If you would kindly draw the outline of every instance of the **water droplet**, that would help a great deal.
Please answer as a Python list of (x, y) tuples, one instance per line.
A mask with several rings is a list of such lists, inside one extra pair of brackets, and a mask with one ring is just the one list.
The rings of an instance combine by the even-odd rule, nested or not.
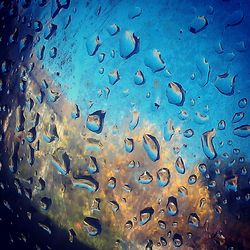
[(233, 131), (234, 134), (240, 137), (246, 137), (250, 136), (250, 125), (242, 125), (242, 126), (235, 128)]
[(132, 130), (136, 128), (139, 122), (139, 112), (135, 111), (133, 111), (132, 114), (132, 120), (130, 122), (129, 126), (130, 130)]
[(186, 138), (190, 138), (194, 135), (194, 131), (192, 129), (189, 129), (185, 130), (183, 134)]
[(166, 141), (170, 141), (174, 133), (174, 129), (173, 122), (171, 119), (167, 119), (169, 120), (167, 121), (165, 126), (164, 127), (164, 138)]
[(213, 130), (208, 131), (204, 133), (203, 133), (201, 138), (203, 151), (205, 155), (206, 155), (208, 159), (214, 159), (217, 155), (217, 154), (214, 148), (213, 141), (212, 141), (215, 136), (216, 132), (215, 129), (211, 129)]
[(208, 83), (210, 74), (210, 66), (208, 62), (205, 58), (203, 58), (196, 63), (199, 74), (199, 85), (203, 87)]
[(108, 74), (109, 82), (111, 85), (114, 85), (120, 78), (118, 70), (114, 69), (113, 71)]
[(104, 120), (106, 112), (102, 110), (98, 110), (93, 113), (89, 115), (88, 114), (87, 123), (87, 127), (89, 130), (98, 134), (102, 132)]
[(233, 26), (237, 25), (241, 23), (244, 17), (244, 15), (243, 11), (239, 9), (240, 10), (237, 10), (233, 11), (229, 17), (227, 18), (226, 22), (226, 26)]
[(247, 106), (248, 100), (247, 98), (243, 98), (239, 100), (238, 103), (239, 108), (245, 108)]
[(148, 67), (153, 71), (151, 72), (156, 72), (160, 71), (164, 69), (166, 65), (162, 58), (161, 59), (161, 54), (159, 50), (155, 49), (148, 51), (145, 57), (144, 62), (147, 67)]
[(74, 242), (74, 238), (76, 237), (76, 234), (74, 230), (72, 229), (71, 228), (68, 232), (69, 236), (69, 240), (71, 244), (72, 243)]
[[(22, 52), (29, 48), (29, 46), (30, 48), (33, 42), (33, 36), (29, 35), (27, 35), (21, 39), (20, 42), (19, 46), (20, 52)], [(4, 72), (3, 69), (2, 71)]]
[(135, 36), (134, 32), (127, 30), (122, 34), (122, 35), (120, 39), (120, 56), (125, 59), (127, 59), (133, 55), (134, 54), (138, 52), (139, 48), (139, 38)]
[(167, 87), (166, 92), (166, 93), (168, 100), (169, 103), (174, 104), (178, 106), (182, 106), (185, 100), (185, 92), (180, 84), (176, 82), (170, 82)]
[(150, 221), (152, 216), (154, 212), (154, 209), (152, 207), (148, 207), (140, 211), (140, 224), (143, 225), (147, 223), (149, 221)]
[(136, 85), (140, 85), (144, 84), (144, 80), (145, 82), (144, 77), (144, 76), (141, 70), (137, 70), (134, 77), (134, 81)]
[(168, 198), (167, 207), (166, 205), (167, 210), (168, 211), (166, 211), (168, 215), (173, 216), (175, 216), (178, 212), (177, 199), (173, 196), (172, 196)]
[(113, 212), (117, 212), (119, 209), (119, 204), (115, 201), (110, 201), (109, 203), (111, 206), (111, 208)]
[(37, 20), (38, 21), (35, 21), (33, 26), (35, 31), (35, 32), (39, 32), (43, 29), (43, 25), (42, 25), (41, 21)]
[(99, 172), (99, 171), (97, 163), (96, 158), (92, 156), (89, 156), (89, 160), (88, 169), (87, 167), (89, 174), (94, 174), (98, 172)]
[(50, 23), (52, 24), (47, 25), (44, 32), (44, 38), (47, 40), (49, 40), (55, 33), (57, 29), (57, 25)]
[(200, 226), (200, 219), (196, 213), (191, 213), (188, 218), (188, 224), (193, 227), (197, 227), (196, 228)]
[(189, 184), (191, 185), (195, 184), (197, 180), (197, 176), (194, 174), (192, 175), (190, 175), (188, 181)]
[(130, 185), (126, 184), (122, 187), (124, 191), (130, 193), (132, 191), (132, 187)]
[(70, 162), (69, 158), (67, 154), (63, 148), (59, 148), (55, 150), (52, 155), (52, 165), (56, 168), (59, 173), (63, 175), (67, 175), (69, 171), (70, 167)]
[(185, 174), (185, 167), (182, 157), (179, 156), (176, 161), (175, 166), (176, 169), (178, 173), (183, 174)]
[(112, 24), (108, 26), (107, 30), (110, 35), (113, 36), (118, 33), (120, 29), (119, 28), (116, 24)]
[(198, 17), (194, 18), (189, 28), (189, 31), (195, 34), (196, 33), (197, 33), (205, 29), (208, 24), (207, 18), (204, 16), (196, 16)]
[(86, 42), (86, 46), (88, 55), (91, 56), (95, 55), (95, 54), (100, 46), (101, 44), (101, 43), (100, 39), (98, 35), (93, 35), (89, 37), (88, 38)]
[(133, 222), (130, 220), (126, 222), (125, 225), (125, 229), (129, 230), (132, 229), (133, 225)]
[(166, 223), (164, 221), (160, 220), (159, 219), (158, 224), (159, 228), (163, 230), (167, 229), (166, 228)]
[(143, 146), (148, 156), (152, 161), (156, 161), (160, 159), (160, 155), (159, 150), (160, 152), (160, 146), (156, 138), (153, 136), (149, 134), (145, 134), (143, 137)]
[(188, 195), (188, 191), (186, 187), (182, 186), (181, 185), (178, 189), (178, 194), (182, 197), (186, 197)]
[(236, 113), (235, 113), (232, 119), (232, 123), (236, 123), (240, 121), (244, 118), (245, 114), (242, 112), (238, 112)]
[(228, 191), (232, 191), (237, 192), (238, 186), (238, 177), (236, 176), (230, 176), (232, 177), (227, 177), (225, 180), (224, 185), (226, 190)]
[(41, 208), (44, 210), (48, 210), (52, 203), (51, 199), (47, 197), (43, 197), (42, 199), (41, 197), (40, 204)]
[(175, 247), (179, 247), (182, 246), (183, 242), (183, 239), (181, 235), (176, 233), (177, 234), (174, 234), (173, 238), (173, 242)]
[(78, 179), (73, 179), (72, 181), (74, 189), (75, 188), (85, 189), (90, 192), (93, 193), (91, 192), (96, 192), (99, 186), (98, 182), (92, 177), (90, 176), (82, 176), (82, 177)]
[(235, 46), (235, 49), (239, 52), (243, 52), (247, 50), (246, 43), (243, 41), (239, 41), (241, 42), (237, 42)]
[(26, 140), (30, 143), (34, 142), (36, 138), (36, 131), (35, 127), (33, 127), (29, 130), (28, 131), (26, 135)]
[(218, 231), (218, 233), (217, 231), (213, 237), (214, 241), (220, 246), (223, 246), (225, 244), (226, 240), (225, 236), (223, 235), (222, 231)]
[(223, 74), (217, 76), (214, 84), (215, 86), (219, 91), (221, 93), (229, 96), (234, 94), (234, 87), (237, 75), (231, 75), (227, 72)]
[(44, 128), (44, 132), (45, 132), (43, 136), (44, 141), (48, 142), (46, 143), (51, 143), (53, 141), (57, 138), (59, 138), (57, 131), (56, 124), (52, 123), (49, 123), (45, 124)]
[(200, 166), (198, 167), (200, 172), (203, 173), (205, 173), (207, 171), (207, 167), (206, 164), (202, 163), (198, 165)]
[(101, 225), (99, 220), (95, 218), (90, 217), (86, 217), (84, 220), (84, 226), (86, 230), (90, 236), (95, 236), (101, 233)]
[(125, 148), (126, 152), (131, 153), (133, 151), (134, 147), (134, 142), (132, 138), (126, 138), (124, 141), (125, 144)]
[(220, 40), (218, 41), (217, 41), (215, 45), (215, 49), (216, 53), (220, 54), (224, 52), (224, 51), (221, 40)]
[(101, 200), (99, 198), (95, 198), (92, 203), (91, 208), (92, 211), (100, 211), (100, 206)]
[(171, 177), (169, 169), (165, 168), (162, 168), (158, 170), (157, 173), (157, 182), (159, 186), (163, 187), (167, 186), (170, 181), (170, 177)]
[(112, 177), (108, 180), (108, 186), (110, 189), (114, 189), (116, 186), (116, 178)]
[(151, 175), (148, 171), (145, 171), (144, 173), (139, 176), (138, 181), (140, 184), (148, 184), (152, 182), (153, 178)]
[(140, 7), (136, 6), (134, 7), (132, 7), (129, 9), (128, 16), (131, 20), (132, 19), (136, 17), (140, 16), (142, 11)]
[(224, 130), (226, 127), (226, 122), (224, 120), (220, 120), (220, 122), (218, 124), (218, 129), (220, 130)]

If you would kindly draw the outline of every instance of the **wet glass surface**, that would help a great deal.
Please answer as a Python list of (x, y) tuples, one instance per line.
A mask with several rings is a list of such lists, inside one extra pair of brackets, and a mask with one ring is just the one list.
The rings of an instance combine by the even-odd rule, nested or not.
[(249, 62), (250, 54), (250, 0), (150, 1), (19, 0), (0, 0), (0, 7), (0, 216), (1, 240), (6, 249), (177, 249), (249, 249), (250, 239), (250, 179), (249, 173), (250, 121), (249, 114), (250, 80)]

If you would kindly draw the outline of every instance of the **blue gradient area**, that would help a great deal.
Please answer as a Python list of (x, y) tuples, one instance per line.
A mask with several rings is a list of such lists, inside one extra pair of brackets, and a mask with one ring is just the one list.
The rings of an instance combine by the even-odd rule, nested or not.
[[(140, 114), (140, 121), (138, 127), (142, 126), (143, 121), (147, 121), (158, 129), (163, 131), (166, 121), (171, 118), (175, 128), (179, 128), (181, 134), (190, 127), (194, 132), (194, 136), (190, 138), (182, 137), (181, 143), (187, 145), (187, 149), (182, 146), (180, 154), (185, 157), (189, 168), (200, 157), (204, 157), (201, 146), (201, 134), (215, 127), (216, 133), (214, 144), (217, 153), (221, 155), (225, 152), (232, 152), (233, 148), (241, 148), (241, 152), (249, 161), (249, 139), (238, 137), (233, 134), (233, 128), (250, 122), (249, 115), (246, 111), (248, 106), (243, 109), (238, 107), (238, 101), (244, 97), (250, 99), (250, 74), (249, 70), (250, 46), (249, 38), (250, 28), (250, 1), (211, 1), (170, 1), (92, 1), (88, 3), (84, 1), (72, 1), (68, 9), (63, 9), (55, 18), (51, 20), (51, 10), (53, 13), (53, 1), (41, 10), (39, 19), (45, 25), (51, 22), (58, 26), (56, 34), (48, 40), (41, 38), (36, 47), (38, 51), (42, 45), (46, 44), (45, 55), (43, 62), (45, 68), (53, 81), (62, 88), (63, 93), (69, 101), (77, 104), (83, 114), (81, 119), (86, 119), (86, 114), (101, 110), (106, 110), (105, 126), (123, 126), (128, 128), (130, 124), (124, 124), (125, 118), (130, 117), (130, 111), (137, 110)], [(120, 56), (119, 42), (125, 31), (131, 31), (139, 40), (138, 52), (126, 59)], [(183, 106), (174, 105), (169, 103), (166, 95), (167, 84), (172, 81), (179, 83), (184, 90), (185, 100)], [(216, 77), (227, 73), (231, 76), (236, 76), (235, 81), (234, 94), (229, 96), (221, 94), (215, 86)], [(166, 67), (162, 70), (154, 72), (144, 64), (148, 51), (155, 49), (159, 50)], [(205, 16), (208, 24), (204, 29), (195, 34), (189, 31), (190, 25), (197, 16)], [(99, 36), (101, 44), (94, 55), (90, 56), (86, 47), (88, 39)], [(227, 20), (235, 10), (243, 10), (244, 18), (240, 23), (232, 26), (227, 26)], [(200, 86), (206, 77), (199, 71), (199, 66), (203, 60), (209, 63), (210, 70), (208, 82), (205, 86)], [(137, 70), (142, 71), (145, 81), (143, 85), (135, 85), (134, 77)], [(118, 69), (120, 79), (112, 86), (109, 82), (109, 73)], [(236, 124), (231, 124), (235, 112), (245, 112), (244, 118)], [(133, 19), (129, 18), (129, 13), (137, 6), (141, 8), (141, 14)], [(119, 28), (118, 32), (111, 36), (108, 30), (111, 24), (116, 24)], [(227, 125), (225, 130), (217, 130), (219, 120), (225, 120)], [(57, 58), (50, 58), (49, 50), (53, 47), (57, 47)], [(204, 122), (196, 117), (196, 111), (209, 118)], [(105, 54), (104, 60), (100, 63), (97, 56), (101, 53)], [(180, 117), (180, 111), (186, 111), (187, 115), (186, 119)], [(105, 92), (106, 86), (111, 91), (107, 99)], [(71, 22), (65, 30), (69, 15), (71, 16)], [(103, 75), (98, 72), (100, 68), (104, 69)], [(224, 141), (224, 147), (220, 146), (220, 141)], [(89, 108), (89, 100), (94, 104)], [(232, 145), (228, 145), (228, 140), (232, 140)], [(59, 77), (55, 72), (60, 72)], [(196, 75), (194, 80), (191, 75)]]

